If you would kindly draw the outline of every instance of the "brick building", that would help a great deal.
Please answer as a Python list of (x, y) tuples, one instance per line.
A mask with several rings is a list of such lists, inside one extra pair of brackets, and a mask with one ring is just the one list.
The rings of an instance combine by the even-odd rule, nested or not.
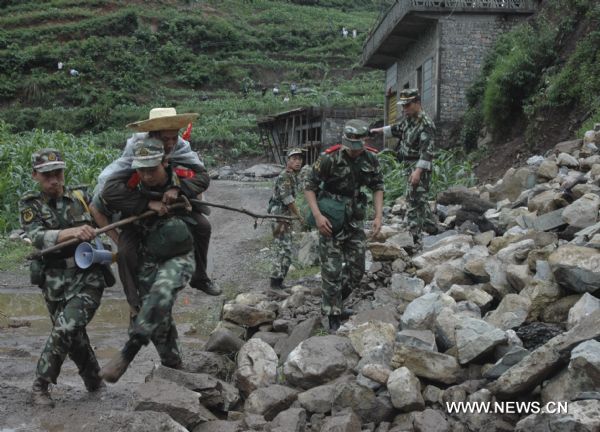
[(386, 70), (385, 97), (385, 124), (395, 123), (401, 113), (396, 110), (396, 94), (404, 88), (419, 88), (424, 109), (435, 122), (438, 129), (438, 141), (442, 147), (450, 147), (449, 136), (467, 109), (465, 92), (480, 70), (486, 52), (500, 35), (535, 12), (535, 0), (397, 0), (372, 31), (363, 48), (362, 62), (364, 66)]

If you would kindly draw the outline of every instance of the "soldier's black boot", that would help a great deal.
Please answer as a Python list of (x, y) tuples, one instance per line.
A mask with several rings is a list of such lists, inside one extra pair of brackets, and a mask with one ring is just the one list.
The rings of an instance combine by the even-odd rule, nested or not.
[(54, 402), (51, 398), (48, 388), (49, 384), (48, 382), (41, 378), (36, 378), (33, 384), (32, 389), (32, 404), (36, 406), (43, 407), (54, 407)]
[(340, 315), (329, 315), (328, 317), (329, 323), (329, 327), (330, 333), (334, 333), (338, 330), (341, 325), (341, 319)]
[(114, 357), (110, 360), (108, 364), (101, 369), (100, 374), (101, 378), (110, 383), (116, 383), (125, 372), (136, 354), (137, 355), (143, 344), (136, 339), (130, 339), (126, 344), (122, 351), (121, 351)]
[(270, 287), (273, 289), (282, 289), (284, 288), (283, 283), (283, 278), (275, 278), (271, 277), (270, 280)]

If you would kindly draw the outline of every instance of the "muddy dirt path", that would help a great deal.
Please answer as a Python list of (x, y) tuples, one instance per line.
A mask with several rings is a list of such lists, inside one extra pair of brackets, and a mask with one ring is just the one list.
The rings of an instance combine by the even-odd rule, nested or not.
[[(0, 340), (0, 432), (18, 431), (39, 432), (83, 431), (90, 420), (109, 416), (116, 411), (131, 410), (133, 392), (137, 384), (142, 383), (159, 358), (152, 344), (143, 349), (120, 381), (97, 394), (87, 393), (73, 363), (68, 358), (64, 363), (57, 385), (52, 387), (52, 396), (56, 403), (56, 408), (41, 410), (30, 405), (30, 390), (38, 357), (49, 333), (50, 323), (43, 300), (38, 288), (29, 284), (27, 270), (23, 268), (7, 273), (0, 273), (0, 310), (14, 319), (27, 320), (32, 324), (28, 327), (6, 328), (6, 320), (1, 317)], [(224, 295), (217, 297), (210, 297), (187, 286), (179, 295), (173, 311), (185, 353), (202, 346), (218, 315), (223, 301), (240, 292), (266, 288), (266, 280), (259, 252), (269, 235), (269, 225), (265, 222), (254, 229), (254, 220), (246, 215), (219, 209), (213, 209), (210, 219), (213, 228), (209, 256), (209, 274), (224, 288)], [(116, 285), (105, 291), (101, 306), (87, 329), (101, 366), (125, 343), (128, 321), (128, 309), (120, 286)], [(224, 181), (214, 181), (206, 196), (206, 200), (263, 213), (270, 194), (270, 186), (265, 183), (243, 183)]]

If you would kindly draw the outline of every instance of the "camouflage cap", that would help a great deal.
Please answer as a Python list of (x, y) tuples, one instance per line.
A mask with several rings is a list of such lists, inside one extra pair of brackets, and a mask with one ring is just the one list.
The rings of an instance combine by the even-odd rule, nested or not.
[(49, 148), (45, 148), (32, 153), (32, 163), (33, 169), (37, 172), (47, 172), (55, 170), (64, 169), (66, 165), (59, 151)]
[(367, 122), (357, 119), (353, 119), (346, 122), (344, 126), (342, 143), (351, 149), (356, 150), (363, 148), (363, 139), (367, 137), (369, 133), (369, 125)]
[(146, 138), (139, 138), (134, 144), (134, 155), (132, 163), (132, 167), (133, 169), (154, 167), (160, 165), (164, 157), (164, 146), (161, 140), (154, 138), (144, 137)]
[(412, 102), (421, 97), (420, 96), (418, 89), (404, 89), (400, 92), (397, 104), (400, 105), (405, 105)]
[(294, 155), (299, 155), (303, 156), (304, 150), (300, 148), (292, 148), (288, 150), (287, 154), (287, 158), (289, 158)]

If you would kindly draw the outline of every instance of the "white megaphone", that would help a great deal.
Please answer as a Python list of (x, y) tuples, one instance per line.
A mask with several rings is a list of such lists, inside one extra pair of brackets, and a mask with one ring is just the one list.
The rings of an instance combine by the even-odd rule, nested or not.
[(84, 242), (78, 245), (75, 252), (75, 261), (78, 267), (85, 270), (94, 264), (111, 264), (115, 260), (112, 252), (104, 249), (100, 240), (96, 237), (96, 249), (90, 243)]

